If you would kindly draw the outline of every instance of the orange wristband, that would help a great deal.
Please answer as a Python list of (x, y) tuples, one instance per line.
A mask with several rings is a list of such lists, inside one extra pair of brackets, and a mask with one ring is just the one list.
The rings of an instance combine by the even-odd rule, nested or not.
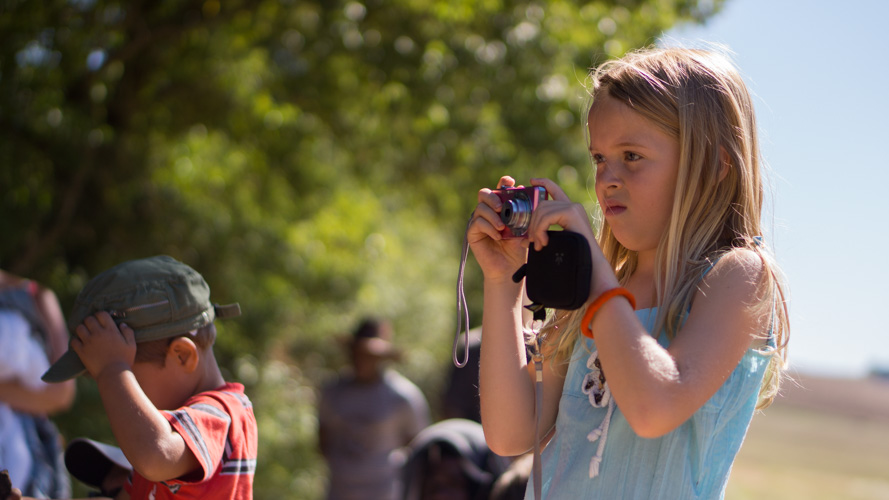
[(636, 305), (635, 299), (631, 292), (622, 287), (618, 287), (606, 291), (599, 296), (589, 305), (585, 314), (582, 320), (582, 326), (581, 330), (584, 336), (593, 339), (593, 333), (590, 326), (591, 321), (598, 310), (609, 300), (617, 296), (624, 296), (629, 302), (631, 306), (635, 309)]

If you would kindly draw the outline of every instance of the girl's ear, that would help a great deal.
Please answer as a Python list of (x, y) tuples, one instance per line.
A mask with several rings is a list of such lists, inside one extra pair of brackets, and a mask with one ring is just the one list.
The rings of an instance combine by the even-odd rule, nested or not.
[(720, 146), (720, 150), (719, 157), (720, 166), (718, 176), (718, 182), (720, 182), (725, 178), (729, 171), (732, 166), (730, 158), (728, 153), (726, 149), (722, 146)]
[(168, 351), (168, 362), (172, 362), (183, 368), (187, 372), (193, 372), (197, 367), (200, 355), (199, 350), (191, 338), (185, 337), (177, 337), (171, 344)]

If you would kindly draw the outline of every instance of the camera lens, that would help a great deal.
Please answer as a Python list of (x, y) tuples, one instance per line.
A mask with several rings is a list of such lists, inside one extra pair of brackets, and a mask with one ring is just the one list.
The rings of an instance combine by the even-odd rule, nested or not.
[(519, 192), (515, 194), (513, 199), (508, 200), (503, 204), (500, 215), (502, 221), (511, 231), (514, 235), (519, 236), (524, 235), (527, 231), (530, 223), (531, 215), (533, 208), (532, 203), (525, 192)]

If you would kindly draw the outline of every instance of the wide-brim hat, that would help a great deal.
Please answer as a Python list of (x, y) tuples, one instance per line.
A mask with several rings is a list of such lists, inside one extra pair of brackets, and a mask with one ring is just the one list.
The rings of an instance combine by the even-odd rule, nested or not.
[[(68, 324), (71, 332), (88, 317), (102, 311), (108, 312), (117, 324), (125, 323), (134, 331), (136, 343), (151, 341), (181, 335), (208, 325), (218, 318), (240, 316), (240, 308), (237, 303), (223, 306), (210, 303), (210, 289), (203, 277), (191, 267), (168, 256), (156, 256), (122, 263), (95, 276), (78, 294)], [(83, 374), (86, 369), (76, 352), (70, 348), (41, 378), (47, 382), (61, 382)]]
[(369, 354), (377, 357), (386, 358), (397, 358), (401, 355), (401, 351), (390, 342), (379, 338), (361, 338), (352, 340), (352, 348)]
[(401, 357), (401, 351), (392, 343), (393, 332), (391, 325), (387, 322), (371, 318), (363, 321), (356, 329), (352, 335), (339, 337), (339, 342), (345, 349), (364, 353), (381, 358), (389, 358), (393, 359)]

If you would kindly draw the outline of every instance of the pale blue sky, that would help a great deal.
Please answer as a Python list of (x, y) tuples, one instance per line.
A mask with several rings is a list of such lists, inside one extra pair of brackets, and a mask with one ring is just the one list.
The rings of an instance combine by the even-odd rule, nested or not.
[(698, 45), (697, 39), (727, 44), (753, 93), (762, 141), (763, 156), (771, 168), (772, 194), (767, 214), (769, 226), (767, 235), (790, 282), (792, 331), (790, 354), (792, 368), (804, 373), (845, 376), (862, 376), (875, 366), (889, 369), (889, 329), (883, 315), (889, 283), (889, 162), (882, 152), (889, 147), (889, 44), (886, 27), (889, 16), (889, 1), (847, 1), (728, 0), (724, 10), (702, 27), (681, 27), (667, 34), (671, 44)]

